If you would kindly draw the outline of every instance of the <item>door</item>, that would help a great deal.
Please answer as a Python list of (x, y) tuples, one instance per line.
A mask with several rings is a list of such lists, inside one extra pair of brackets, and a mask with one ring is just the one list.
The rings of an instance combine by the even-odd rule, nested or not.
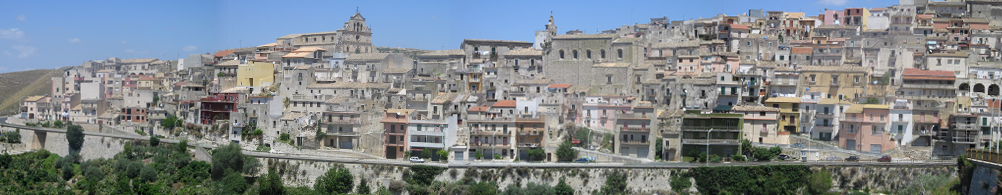
[(340, 148), (343, 149), (352, 149), (352, 143), (349, 139), (349, 141), (341, 141), (340, 144)]
[(846, 140), (846, 144), (845, 148), (848, 150), (856, 150), (855, 145), (856, 145), (856, 141), (852, 139), (848, 139), (850, 140)]
[(881, 153), (881, 144), (871, 144), (870, 147), (870, 153), (879, 154)]

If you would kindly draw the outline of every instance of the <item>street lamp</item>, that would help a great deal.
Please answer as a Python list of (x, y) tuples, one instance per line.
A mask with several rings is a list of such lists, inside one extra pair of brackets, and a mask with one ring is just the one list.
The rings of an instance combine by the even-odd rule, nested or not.
[(709, 158), (710, 152), (710, 132), (711, 132), (715, 129), (711, 128), (709, 131), (708, 129), (706, 141), (707, 146), (706, 159), (706, 166), (709, 166), (709, 162), (710, 162)]

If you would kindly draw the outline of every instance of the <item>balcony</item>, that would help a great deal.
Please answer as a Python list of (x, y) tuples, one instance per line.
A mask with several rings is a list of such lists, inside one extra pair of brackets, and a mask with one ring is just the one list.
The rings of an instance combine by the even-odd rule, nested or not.
[(917, 100), (925, 100), (944, 101), (955, 101), (956, 97), (955, 95), (898, 95), (898, 97), (905, 98), (907, 98)]
[(623, 127), (622, 126), (621, 131), (626, 132), (648, 132), (649, 130), (648, 128), (644, 127)]
[(953, 137), (952, 140), (955, 143), (963, 143), (974, 144), (978, 142), (977, 136), (971, 136), (967, 137)]
[(361, 121), (356, 118), (351, 118), (347, 119), (335, 119), (323, 120), (322, 123), (333, 124), (351, 124), (355, 125), (360, 124)]
[(504, 147), (508, 146), (507, 142), (503, 143), (492, 143), (475, 141), (469, 145), (476, 147)]
[(834, 114), (832, 113), (817, 113), (815, 116), (818, 118), (833, 118), (834, 116)]
[(412, 141), (407, 144), (411, 147), (433, 148), (442, 148), (444, 147), (444, 143), (426, 142)]
[(499, 130), (473, 130), (469, 133), (472, 135), (494, 135), (507, 136), (509, 132), (498, 129)]
[(327, 136), (358, 136), (359, 134), (358, 132), (350, 131), (329, 131), (329, 130), (325, 132)]
[(539, 143), (519, 143), (518, 142), (517, 147), (524, 148), (539, 148), (541, 144)]
[(902, 84), (901, 88), (908, 89), (932, 89), (949, 90), (953, 90), (955, 89), (953, 84), (942, 84), (934, 83), (924, 84), (904, 83), (906, 84)]
[(621, 144), (639, 145), (648, 145), (649, 143), (648, 141), (644, 140), (621, 140)]
[(532, 131), (526, 130), (519, 130), (518, 132), (517, 130), (517, 135), (526, 136), (540, 136), (543, 134), (542, 131), (536, 130), (530, 130)]
[(976, 131), (980, 131), (980, 126), (976, 124), (972, 123), (955, 123), (951, 125), (951, 129), (956, 130)]
[(682, 129), (684, 131), (707, 131), (711, 129), (715, 132), (725, 132), (732, 131), (737, 132), (735, 131), (740, 131), (741, 126), (725, 126), (722, 125), (718, 126), (683, 126)]
[(818, 125), (814, 127), (815, 132), (816, 131), (823, 132), (833, 132), (833, 126), (826, 126)]
[(736, 139), (684, 139), (682, 140), (684, 144), (696, 144), (705, 145), (709, 144), (718, 145), (739, 145), (740, 141)]

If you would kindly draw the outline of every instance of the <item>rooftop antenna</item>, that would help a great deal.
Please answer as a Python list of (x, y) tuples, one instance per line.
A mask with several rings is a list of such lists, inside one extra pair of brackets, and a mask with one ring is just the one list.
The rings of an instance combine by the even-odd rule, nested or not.
[(360, 7), (356, 6), (356, 13), (359, 13), (359, 8)]

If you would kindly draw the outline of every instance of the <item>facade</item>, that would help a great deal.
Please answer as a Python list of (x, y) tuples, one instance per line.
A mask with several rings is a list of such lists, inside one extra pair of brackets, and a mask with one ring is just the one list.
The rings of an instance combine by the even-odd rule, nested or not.
[(681, 128), (682, 134), (682, 152), (683, 156), (688, 156), (709, 150), (709, 154), (724, 157), (729, 157), (733, 155), (741, 155), (740, 140), (742, 140), (743, 122), (743, 115), (737, 114), (709, 114), (687, 113), (683, 115)]

